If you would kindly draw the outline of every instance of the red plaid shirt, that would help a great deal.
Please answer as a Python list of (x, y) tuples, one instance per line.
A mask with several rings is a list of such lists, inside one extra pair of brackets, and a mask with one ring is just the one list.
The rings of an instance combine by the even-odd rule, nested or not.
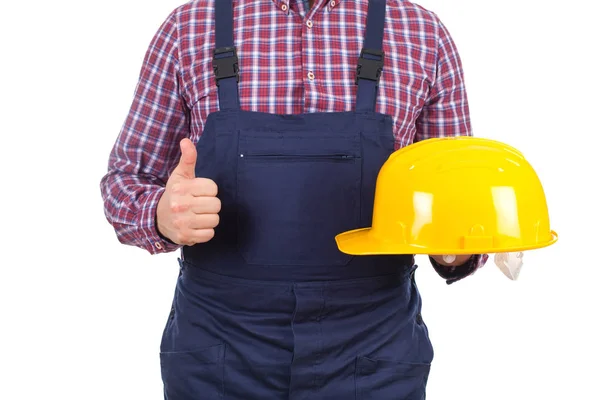
[[(172, 251), (178, 247), (164, 240), (156, 231), (155, 219), (156, 207), (170, 173), (179, 162), (179, 141), (186, 136), (196, 142), (201, 134), (208, 115), (218, 109), (218, 100), (212, 67), (212, 53), (214, 46), (214, 0), (190, 1), (174, 10), (163, 23), (151, 42), (143, 63), (133, 103), (110, 156), (108, 170), (101, 183), (106, 215), (122, 243), (141, 247), (152, 253)], [(357, 59), (363, 44), (368, 0), (316, 0), (313, 9), (307, 10), (303, 0), (234, 0), (234, 36), (240, 63), (240, 100), (242, 109), (261, 112), (284, 114), (319, 112), (350, 111), (355, 107), (356, 86), (354, 82)], [(378, 94), (377, 111), (393, 116), (397, 148), (426, 138), (472, 134), (461, 64), (457, 50), (447, 30), (435, 14), (407, 1), (388, 1), (383, 43), (386, 59)]]

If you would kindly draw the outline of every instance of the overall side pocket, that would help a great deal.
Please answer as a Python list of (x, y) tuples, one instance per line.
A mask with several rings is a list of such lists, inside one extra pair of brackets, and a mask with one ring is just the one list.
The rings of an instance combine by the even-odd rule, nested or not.
[(366, 357), (357, 357), (356, 362), (355, 380), (356, 390), (356, 400), (424, 400), (427, 380), (429, 375), (430, 368), (430, 364), (422, 363), (407, 363), (384, 360), (376, 360)]
[(160, 352), (161, 368), (161, 374), (164, 386), (165, 400), (195, 400), (199, 398), (210, 400), (223, 399), (224, 389), (224, 362), (225, 344), (220, 344), (211, 347), (188, 351), (174, 352)]

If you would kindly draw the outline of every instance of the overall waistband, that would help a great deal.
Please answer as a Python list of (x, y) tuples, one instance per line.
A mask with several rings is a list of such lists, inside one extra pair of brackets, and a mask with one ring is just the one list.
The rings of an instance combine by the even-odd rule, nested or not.
[(410, 272), (414, 269), (414, 258), (410, 256), (379, 256), (353, 260), (345, 266), (328, 266), (324, 265), (308, 266), (300, 266), (292, 265), (288, 266), (252, 265), (224, 261), (218, 262), (208, 262), (182, 257), (181, 262), (185, 264), (190, 274), (206, 272), (233, 278), (267, 281), (300, 282), (339, 281), (364, 278), (368, 278)]

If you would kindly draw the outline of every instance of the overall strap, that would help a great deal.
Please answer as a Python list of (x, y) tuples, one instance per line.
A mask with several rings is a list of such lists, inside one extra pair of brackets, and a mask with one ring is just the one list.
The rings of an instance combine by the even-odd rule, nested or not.
[(375, 111), (378, 85), (383, 68), (384, 62), (383, 41), (384, 28), (386, 9), (386, 0), (369, 0), (366, 28), (363, 47), (358, 62), (355, 84), (358, 84), (356, 102), (356, 111), (364, 112)]
[(218, 88), (218, 93), (220, 110), (240, 109), (238, 88), (239, 76), (239, 69), (236, 49), (234, 45), (233, 18), (233, 7), (232, 0), (215, 0), (215, 47), (213, 59), (213, 68)]

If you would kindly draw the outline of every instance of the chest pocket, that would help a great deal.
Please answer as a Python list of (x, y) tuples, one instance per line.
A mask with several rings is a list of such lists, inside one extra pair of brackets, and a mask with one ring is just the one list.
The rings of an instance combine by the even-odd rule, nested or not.
[(329, 136), (318, 136), (315, 132), (273, 133), (268, 135), (251, 132), (240, 132), (237, 168), (236, 202), (237, 212), (238, 248), (247, 263), (266, 265), (346, 265), (352, 257), (339, 252), (335, 243), (335, 235), (346, 230), (356, 228), (360, 222), (361, 199), (361, 169), (362, 161), (359, 135)]

